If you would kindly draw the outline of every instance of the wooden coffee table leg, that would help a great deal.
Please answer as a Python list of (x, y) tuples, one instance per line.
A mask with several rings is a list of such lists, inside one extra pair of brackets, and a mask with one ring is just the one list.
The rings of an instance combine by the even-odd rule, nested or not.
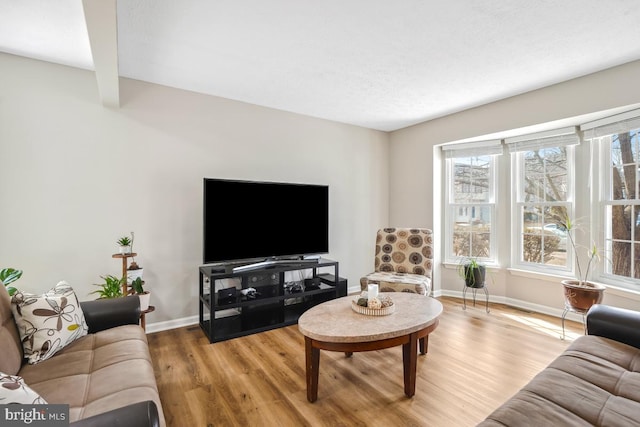
[(417, 343), (418, 340), (416, 332), (409, 335), (409, 342), (403, 345), (403, 362), (404, 384), (404, 389), (406, 397), (412, 397), (415, 393), (417, 361), (417, 352), (418, 348)]
[(419, 350), (422, 355), (424, 355), (427, 353), (428, 349), (428, 334), (427, 336), (419, 339)]
[(313, 347), (313, 341), (310, 337), (305, 337), (305, 350), (306, 372), (307, 398), (309, 402), (314, 402), (317, 400), (318, 388), (319, 371), (320, 349)]

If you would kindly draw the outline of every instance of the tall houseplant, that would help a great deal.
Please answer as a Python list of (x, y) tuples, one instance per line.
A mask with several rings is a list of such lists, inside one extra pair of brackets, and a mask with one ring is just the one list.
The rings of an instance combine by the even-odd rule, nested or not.
[(603, 293), (606, 288), (603, 285), (589, 281), (589, 277), (592, 267), (600, 259), (598, 249), (595, 243), (587, 250), (588, 261), (586, 265), (580, 263), (580, 258), (577, 253), (579, 247), (576, 243), (574, 233), (578, 228), (576, 222), (572, 221), (568, 216), (565, 216), (559, 225), (566, 229), (568, 239), (572, 247), (575, 260), (577, 279), (561, 280), (564, 289), (565, 309), (565, 313), (567, 310), (584, 313), (590, 309), (592, 305), (600, 303), (603, 297)]

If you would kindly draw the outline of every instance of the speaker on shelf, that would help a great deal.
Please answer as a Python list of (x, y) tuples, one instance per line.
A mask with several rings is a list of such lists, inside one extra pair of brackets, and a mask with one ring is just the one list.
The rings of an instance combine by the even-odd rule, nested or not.
[(234, 286), (229, 288), (219, 289), (217, 295), (218, 293), (218, 301), (221, 302), (230, 302), (230, 301), (235, 299), (237, 295), (237, 290)]
[(304, 282), (305, 290), (310, 290), (319, 289), (320, 285), (321, 282), (319, 277), (313, 277), (315, 278), (310, 278), (304, 279)]

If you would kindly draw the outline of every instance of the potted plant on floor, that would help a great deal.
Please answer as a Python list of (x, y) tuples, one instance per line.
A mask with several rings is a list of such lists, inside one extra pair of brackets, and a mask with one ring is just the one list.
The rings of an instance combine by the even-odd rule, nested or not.
[(150, 295), (151, 295), (149, 291), (145, 291), (143, 287), (144, 281), (139, 277), (131, 282), (132, 293), (139, 296), (140, 304), (140, 310), (143, 312), (148, 310), (150, 302)]
[(595, 243), (588, 249), (588, 263), (583, 271), (578, 254), (578, 246), (575, 241), (574, 231), (577, 227), (576, 223), (566, 215), (559, 225), (565, 229), (574, 254), (577, 273), (577, 279), (561, 280), (564, 290), (565, 308), (572, 311), (584, 313), (593, 305), (601, 302), (603, 297), (605, 286), (592, 282), (588, 280), (591, 268), (599, 259), (599, 254), (598, 249)]
[(92, 294), (96, 293), (99, 295), (99, 299), (104, 299), (121, 297), (123, 296), (122, 291), (123, 278), (119, 278), (112, 275), (100, 276), (105, 282), (100, 284), (95, 284), (95, 286), (99, 286), (101, 289), (96, 290), (90, 293)]
[(18, 290), (14, 287), (9, 285), (20, 278), (23, 272), (24, 271), (11, 268), (6, 268), (1, 270), (0, 271), (0, 282), (2, 282), (6, 288), (9, 294), (9, 296), (13, 296)]

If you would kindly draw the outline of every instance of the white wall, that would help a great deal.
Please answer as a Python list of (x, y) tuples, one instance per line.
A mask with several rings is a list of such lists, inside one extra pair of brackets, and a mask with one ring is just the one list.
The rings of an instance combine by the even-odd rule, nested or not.
[[(391, 133), (390, 158), (390, 224), (414, 224), (434, 228), (435, 237), (442, 243), (441, 231), (441, 186), (442, 176), (436, 147), (440, 144), (574, 117), (582, 115), (640, 103), (640, 85), (635, 84), (640, 78), (640, 60), (604, 71), (430, 121)], [(554, 314), (561, 314), (563, 302), (562, 291), (558, 279), (531, 275), (524, 276), (508, 272), (506, 265), (492, 273), (491, 292), (493, 301), (510, 303)], [(462, 282), (457, 276), (455, 268), (441, 268), (436, 264), (434, 288), (443, 294), (461, 295)], [(608, 288), (603, 302), (636, 309), (640, 308), (640, 295)], [(502, 230), (500, 242), (503, 255), (509, 253), (509, 230)]]
[[(106, 109), (99, 104), (95, 77), (91, 72), (0, 53), (0, 201), (0, 266), (24, 269), (24, 275), (15, 285), (31, 292), (43, 292), (62, 279), (69, 281), (84, 300), (103, 274), (120, 274), (121, 263), (110, 256), (117, 251), (116, 238), (135, 230), (137, 261), (145, 270), (145, 279), (152, 291), (155, 308), (147, 323), (164, 322), (197, 315), (198, 273), (202, 248), (202, 178), (209, 177), (325, 184), (330, 186), (330, 258), (340, 261), (340, 274), (348, 279), (350, 287), (357, 287), (359, 278), (373, 268), (374, 232), (388, 221), (388, 134), (352, 126), (121, 78), (121, 109)], [(255, 207), (250, 200), (221, 201), (221, 209), (274, 209), (278, 206)], [(238, 230), (238, 239), (260, 239), (260, 224), (248, 224), (247, 230)], [(290, 201), (285, 208), (307, 210), (313, 201)]]

